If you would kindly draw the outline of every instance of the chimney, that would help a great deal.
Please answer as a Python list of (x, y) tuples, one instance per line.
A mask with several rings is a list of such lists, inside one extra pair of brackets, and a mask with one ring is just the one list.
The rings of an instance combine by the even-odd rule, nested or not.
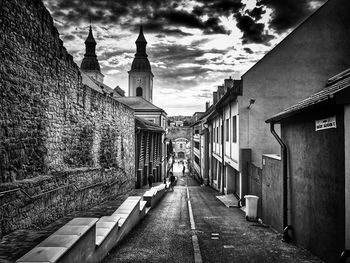
[(224, 82), (224, 93), (225, 93), (230, 89), (233, 87), (234, 83), (234, 81), (231, 77), (230, 75), (229, 79), (225, 79)]
[(213, 93), (213, 104), (216, 104), (218, 100), (217, 99), (217, 93), (215, 90)]
[(243, 87), (242, 87), (243, 85), (242, 80), (234, 80), (234, 84), (233, 86), (235, 90), (236, 95), (239, 96), (237, 95), (242, 95), (242, 91)]
[(224, 86), (218, 86), (217, 95), (218, 95), (218, 99), (219, 101), (224, 94)]
[(205, 105), (205, 110), (206, 112), (209, 108), (210, 102), (208, 100)]

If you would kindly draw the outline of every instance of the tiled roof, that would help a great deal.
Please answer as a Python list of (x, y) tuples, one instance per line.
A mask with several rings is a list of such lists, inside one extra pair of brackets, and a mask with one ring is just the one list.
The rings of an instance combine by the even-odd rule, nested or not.
[(99, 92), (102, 93), (106, 92), (106, 93), (110, 95), (112, 92), (113, 96), (118, 97), (124, 96), (124, 91), (119, 87), (118, 86), (114, 89), (110, 87), (103, 83), (101, 83), (95, 80), (89, 76), (81, 70), (80, 71), (82, 78), (82, 83)]
[(140, 117), (135, 116), (135, 127), (138, 129), (151, 131), (160, 132), (165, 132), (160, 126), (152, 122), (146, 120)]
[(288, 108), (266, 120), (267, 123), (272, 122), (277, 122), (283, 119), (293, 115), (304, 110), (327, 100), (332, 99), (335, 94), (345, 89), (350, 87), (350, 69), (349, 69), (329, 79), (325, 88), (318, 92), (305, 99), (294, 105)]
[(115, 99), (119, 100), (118, 101), (124, 104), (125, 104), (136, 111), (144, 111), (142, 110), (151, 111), (163, 111), (164, 113), (164, 110), (156, 106), (142, 97), (120, 97)]

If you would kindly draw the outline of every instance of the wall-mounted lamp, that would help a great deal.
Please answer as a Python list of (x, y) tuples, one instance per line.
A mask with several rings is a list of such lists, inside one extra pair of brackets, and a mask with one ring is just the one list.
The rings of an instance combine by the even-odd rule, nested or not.
[(207, 123), (204, 123), (203, 126), (206, 130), (208, 127), (209, 127)]
[(249, 102), (249, 106), (246, 108), (250, 109), (251, 105), (255, 103), (255, 99), (251, 98)]

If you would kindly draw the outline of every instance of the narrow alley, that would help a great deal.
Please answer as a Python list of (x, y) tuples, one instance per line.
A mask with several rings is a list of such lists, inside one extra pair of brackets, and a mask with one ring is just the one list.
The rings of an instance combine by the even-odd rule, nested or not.
[(108, 263), (125, 262), (236, 263), (305, 262), (350, 263), (350, 0), (180, 0), (128, 0), (0, 0), (0, 263)]
[[(155, 209), (151, 210), (148, 215), (125, 239), (119, 246), (115, 247), (105, 259), (103, 263), (125, 262), (248, 262), (323, 262), (306, 251), (281, 241), (281, 236), (268, 228), (263, 228), (258, 224), (246, 221), (244, 212), (237, 208), (227, 207), (216, 198), (217, 192), (208, 187), (200, 186), (189, 174), (187, 169), (184, 177), (182, 173), (182, 164), (174, 163), (174, 173), (178, 180), (173, 192), (169, 191), (160, 202)], [(201, 261), (195, 260), (192, 238), (193, 234), (197, 235), (199, 244)], [(192, 231), (190, 221), (186, 190), (188, 187), (195, 224), (195, 230)]]

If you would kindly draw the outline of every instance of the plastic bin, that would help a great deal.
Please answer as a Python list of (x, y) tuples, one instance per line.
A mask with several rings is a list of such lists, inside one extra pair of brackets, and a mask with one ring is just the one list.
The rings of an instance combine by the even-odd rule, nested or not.
[(244, 196), (244, 197), (246, 201), (246, 220), (251, 221), (257, 221), (258, 217), (257, 219), (258, 202), (259, 196), (249, 195)]

